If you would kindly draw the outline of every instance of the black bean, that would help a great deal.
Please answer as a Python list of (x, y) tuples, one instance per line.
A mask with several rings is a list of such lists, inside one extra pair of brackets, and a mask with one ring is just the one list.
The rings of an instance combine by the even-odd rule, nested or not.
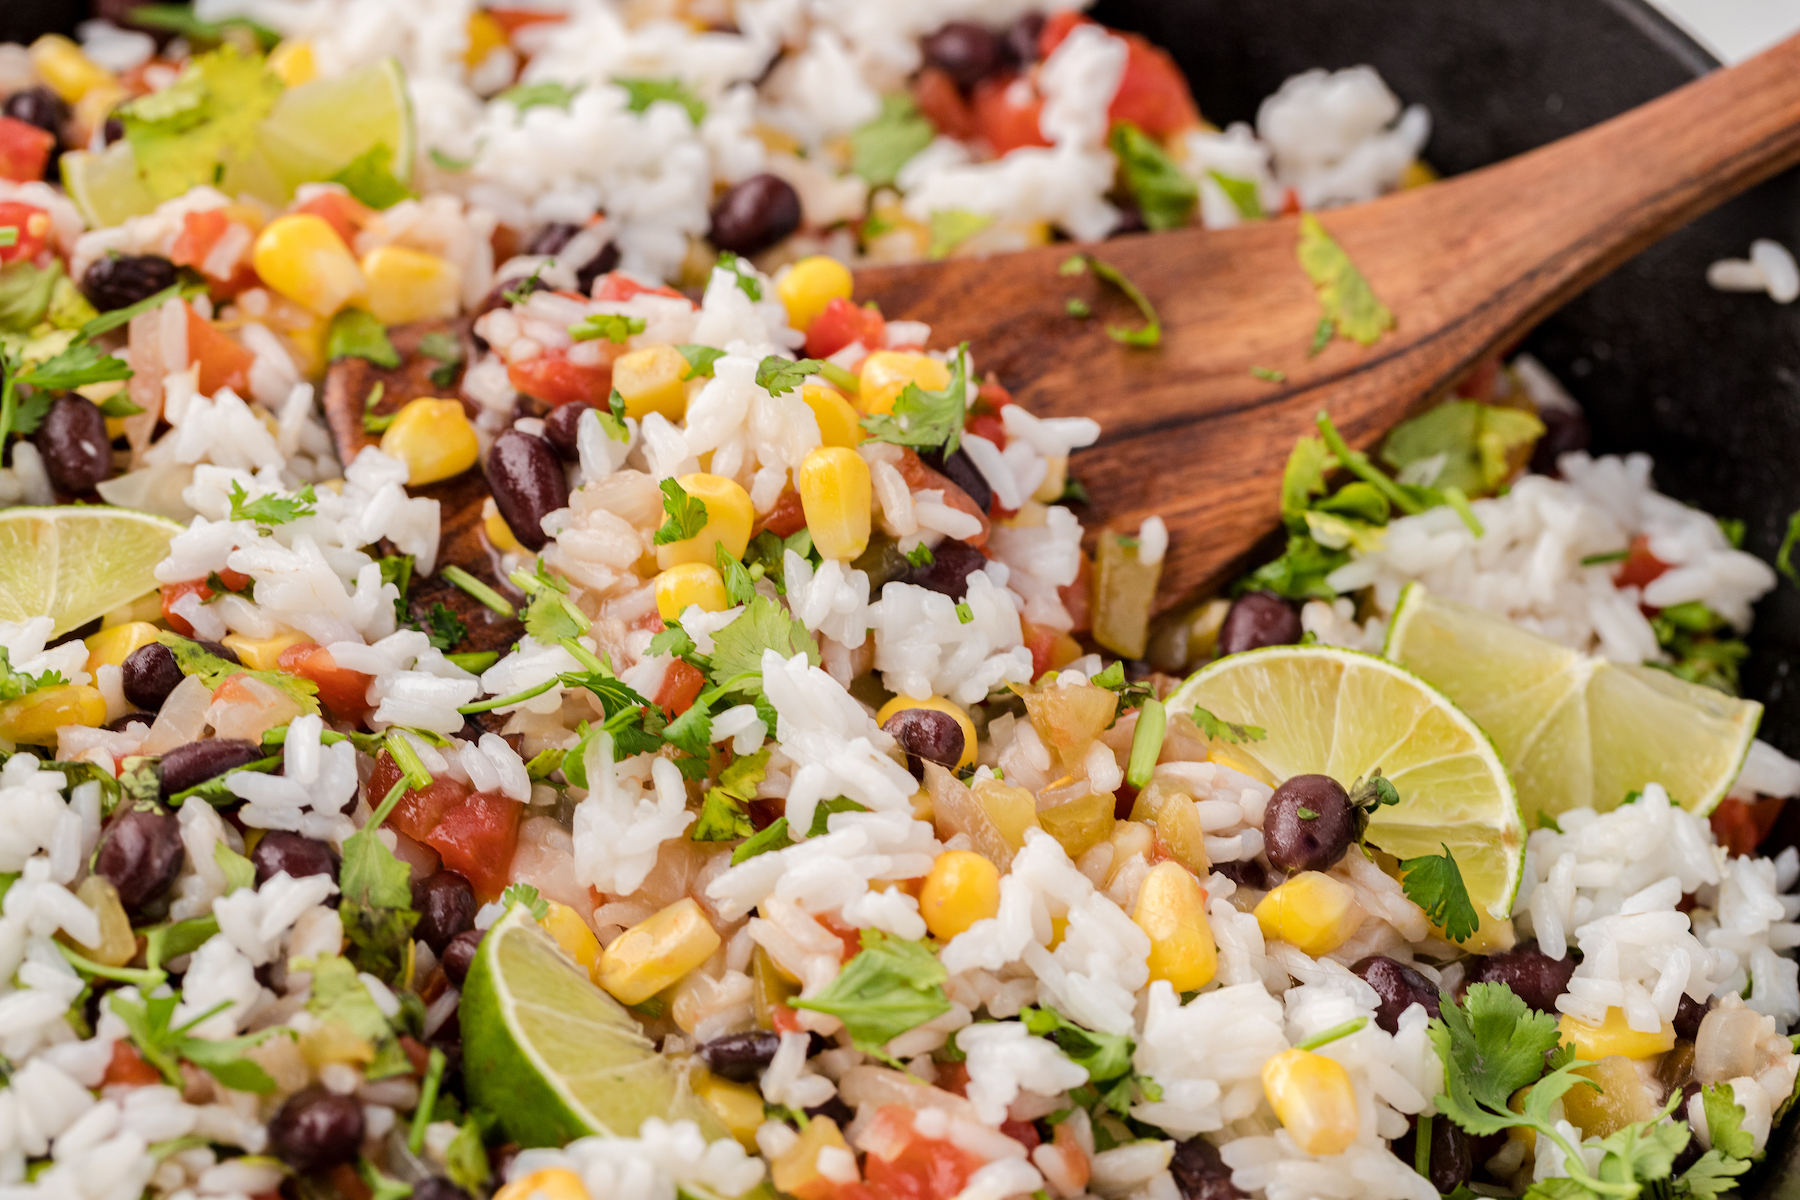
[(103, 727), (112, 732), (124, 732), (130, 724), (135, 723), (143, 724), (147, 727), (153, 724), (156, 714), (138, 711), (131, 711), (108, 722)]
[(321, 1085), (314, 1085), (294, 1093), (268, 1124), (269, 1146), (274, 1155), (299, 1172), (310, 1173), (353, 1162), (359, 1155), (365, 1132), (364, 1111), (355, 1097), (333, 1093)]
[(1468, 984), (1484, 982), (1505, 984), (1532, 1008), (1556, 1017), (1555, 1000), (1566, 991), (1577, 964), (1573, 954), (1567, 954), (1561, 959), (1552, 959), (1541, 951), (1535, 941), (1527, 941), (1507, 952), (1471, 959), (1464, 978)]
[(515, 423), (522, 419), (546, 419), (553, 410), (553, 406), (542, 400), (524, 393), (517, 393), (510, 411), (509, 423)]
[(1705, 1004), (1694, 1001), (1684, 992), (1679, 998), (1678, 1009), (1673, 1021), (1673, 1027), (1678, 1037), (1691, 1041), (1697, 1040), (1699, 1028), (1706, 1014), (1716, 1004), (1716, 998), (1710, 996)]
[(1380, 998), (1376, 1019), (1378, 1025), (1391, 1034), (1397, 1033), (1399, 1017), (1415, 1003), (1421, 1004), (1432, 1018), (1440, 1016), (1440, 997), (1437, 989), (1425, 976), (1408, 965), (1384, 956), (1372, 956), (1359, 961), (1350, 969), (1374, 989)]
[[(1687, 1143), (1674, 1159), (1670, 1177), (1679, 1178), (1701, 1157), (1705, 1149), (1689, 1124), (1690, 1137)], [(1688, 1104), (1692, 1097), (1700, 1092), (1703, 1085), (1697, 1081), (1691, 1081), (1683, 1086), (1680, 1099), (1672, 1114), (1676, 1122), (1688, 1124), (1687, 1116)]]
[(1218, 1149), (1203, 1137), (1198, 1136), (1177, 1144), (1169, 1165), (1169, 1170), (1184, 1200), (1241, 1200), (1246, 1195), (1232, 1183), (1230, 1168), (1225, 1165)]
[(553, 222), (543, 226), (533, 235), (524, 252), (528, 255), (544, 256), (558, 254), (581, 230), (581, 226), (565, 222)]
[(908, 767), (916, 779), (923, 779), (923, 762), (929, 760), (954, 771), (965, 750), (965, 735), (959, 723), (949, 713), (927, 708), (906, 708), (889, 717), (882, 728), (896, 739), (905, 754)]
[(566, 474), (551, 444), (544, 438), (509, 429), (493, 441), (485, 466), (486, 478), (500, 514), (521, 544), (532, 551), (541, 550), (549, 540), (541, 526), (542, 517), (569, 504), (569, 492)]
[(322, 874), (336, 880), (338, 872), (338, 857), (329, 844), (288, 831), (271, 830), (265, 832), (250, 855), (258, 887), (274, 876), (283, 872), (295, 879)]
[(420, 915), (414, 934), (440, 956), (453, 938), (472, 927), (475, 914), (479, 906), (468, 878), (453, 870), (443, 869), (416, 881), (412, 886), (412, 906)]
[(1292, 604), (1274, 593), (1264, 591), (1247, 593), (1234, 600), (1219, 631), (1219, 654), (1227, 655), (1267, 646), (1294, 644), (1300, 641), (1303, 631), (1298, 613)]
[(454, 1184), (440, 1177), (431, 1176), (412, 1184), (411, 1200), (470, 1200), (468, 1193)]
[(221, 643), (202, 639), (193, 639), (195, 643), (215, 656), (223, 659), (232, 664), (241, 665), (241, 660), (237, 652)]
[(579, 461), (578, 444), (578, 425), (581, 417), (591, 406), (581, 402), (572, 402), (555, 407), (545, 419), (544, 438), (564, 461), (575, 462)]
[(1299, 775), (1286, 780), (1277, 788), (1267, 806), (1263, 830), (1266, 856), (1272, 865), (1286, 872), (1324, 871), (1339, 861), (1356, 838), (1355, 814), (1344, 787), (1326, 775)]
[(112, 456), (105, 418), (98, 407), (84, 397), (70, 393), (55, 398), (33, 438), (51, 482), (62, 493), (80, 496), (91, 491), (110, 474)]
[[(1452, 1192), (1470, 1180), (1475, 1168), (1474, 1140), (1448, 1117), (1438, 1115), (1431, 1121), (1430, 1152), (1426, 1176), (1437, 1190), (1445, 1193)], [(1415, 1118), (1411, 1128), (1391, 1145), (1393, 1154), (1409, 1167), (1416, 1164), (1417, 1123)]]
[(128, 307), (177, 283), (176, 267), (168, 259), (155, 255), (107, 255), (96, 260), (85, 272), (81, 282), (81, 289), (91, 303), (102, 312)]
[(167, 752), (161, 759), (163, 797), (169, 797), (265, 757), (265, 752), (260, 745), (247, 740), (213, 738), (190, 742)]
[(113, 116), (109, 116), (102, 125), (102, 138), (103, 144), (109, 145), (124, 139), (124, 127), (121, 120)]
[(118, 813), (108, 825), (96, 853), (94, 873), (112, 882), (127, 912), (134, 912), (163, 893), (176, 879), (184, 862), (185, 851), (177, 818), (165, 812), (135, 807)]
[(730, 187), (715, 204), (711, 213), (710, 239), (717, 248), (743, 255), (754, 254), (777, 244), (799, 227), (802, 216), (800, 199), (794, 188), (778, 176), (766, 173), (753, 176)]
[(37, 86), (17, 92), (7, 98), (2, 111), (5, 116), (22, 121), (59, 137), (62, 126), (69, 120), (70, 112), (68, 105), (47, 87)]
[(981, 511), (988, 512), (992, 502), (992, 492), (990, 486), (961, 446), (948, 456), (942, 454), (941, 449), (920, 454), (921, 459), (934, 469), (946, 476), (966, 493)]
[(446, 945), (440, 957), (440, 962), (450, 982), (458, 987), (462, 985), (478, 950), (484, 933), (479, 930), (469, 929), (456, 934)]
[(1148, 227), (1141, 208), (1134, 198), (1121, 196), (1114, 199), (1114, 203), (1119, 215), (1116, 222), (1106, 236), (1110, 237), (1146, 232)]
[(1013, 59), (1020, 65), (1029, 65), (1039, 60), (1041, 35), (1047, 19), (1042, 13), (1030, 12), (1017, 19), (1004, 36), (1006, 47)]
[(1539, 412), (1539, 416), (1545, 426), (1545, 431), (1534, 447), (1530, 464), (1530, 469), (1541, 474), (1558, 475), (1557, 460), (1562, 454), (1589, 448), (1591, 432), (1589, 425), (1582, 411), (1571, 409), (1550, 409)]
[(839, 1095), (833, 1095), (822, 1104), (803, 1109), (807, 1118), (824, 1117), (830, 1119), (841, 1128), (845, 1128), (855, 1118), (856, 1114)]
[(590, 260), (576, 271), (577, 289), (585, 295), (590, 294), (594, 283), (598, 278), (614, 270), (620, 262), (621, 254), (616, 244), (609, 242)]
[(122, 689), (127, 700), (137, 707), (152, 712), (158, 711), (184, 677), (171, 650), (159, 642), (142, 646), (127, 656), (122, 664)]
[(1253, 859), (1232, 861), (1212, 864), (1213, 870), (1223, 875), (1241, 887), (1267, 891), (1269, 884), (1267, 873), (1259, 860)]
[(1007, 57), (1001, 37), (980, 26), (969, 22), (952, 21), (921, 40), (921, 48), (925, 64), (945, 72), (960, 87), (966, 90), (1004, 65)]
[(734, 1082), (750, 1083), (768, 1067), (780, 1046), (780, 1034), (766, 1030), (751, 1030), (719, 1036), (702, 1044), (696, 1051), (713, 1073)]
[(946, 538), (931, 548), (933, 562), (919, 567), (911, 567), (899, 577), (902, 581), (944, 594), (960, 602), (966, 596), (968, 576), (985, 567), (987, 559), (979, 550), (959, 540)]

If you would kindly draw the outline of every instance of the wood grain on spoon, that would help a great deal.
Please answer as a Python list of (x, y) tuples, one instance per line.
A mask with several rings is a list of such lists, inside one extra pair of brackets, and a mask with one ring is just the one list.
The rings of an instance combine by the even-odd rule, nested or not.
[[(1337, 340), (1313, 359), (1306, 354), (1321, 313), (1313, 288), (1296, 261), (1297, 222), (1291, 218), (1218, 231), (1192, 229), (1114, 239), (1095, 249), (1154, 299), (1165, 327), (1161, 349), (1132, 349), (1111, 342), (1102, 324), (1133, 316), (1092, 279), (1058, 276), (1072, 249), (1067, 244), (996, 258), (859, 270), (856, 297), (877, 300), (888, 315), (931, 323), (935, 345), (969, 341), (978, 371), (992, 371), (1035, 414), (1095, 417), (1104, 429), (1098, 447), (1078, 454), (1072, 467), (1093, 498), (1089, 525), (1133, 532), (1144, 517), (1161, 514), (1172, 536), (1157, 607), (1162, 611), (1225, 579), (1277, 525), (1281, 471), (1294, 442), (1325, 409), (1353, 445), (1367, 449), (1400, 419), (1446, 393), (1473, 367), (1642, 248), (1756, 183), (1800, 161), (1800, 43), (1799, 36), (1739, 66), (1720, 71), (1602, 125), (1490, 168), (1322, 217), (1397, 318), (1398, 328), (1369, 348)], [(1093, 304), (1097, 319), (1077, 321), (1064, 310), (1071, 295)], [(1285, 371), (1281, 385), (1252, 377), (1252, 366)]]

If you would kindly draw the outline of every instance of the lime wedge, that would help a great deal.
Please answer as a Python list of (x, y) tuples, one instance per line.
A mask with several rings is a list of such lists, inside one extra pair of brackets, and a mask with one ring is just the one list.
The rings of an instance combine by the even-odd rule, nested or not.
[(1489, 732), (1511, 770), (1528, 820), (1586, 806), (1608, 811), (1649, 782), (1661, 783), (1675, 802), (1698, 814), (1708, 814), (1731, 787), (1754, 737), (1763, 706), (1679, 679), (1665, 671), (1593, 658), (1530, 632), (1500, 616), (1433, 595), (1416, 583), (1407, 586), (1391, 619), (1384, 654), (1443, 689)]
[(153, 568), (167, 555), (170, 541), (184, 527), (167, 519), (135, 511), (100, 505), (0, 509), (0, 621), (17, 622), (49, 614), (55, 621), (53, 636), (69, 631), (157, 588)]
[(300, 183), (327, 180), (375, 146), (384, 144), (392, 152), (391, 169), (402, 184), (410, 178), (415, 152), (412, 111), (401, 66), (390, 57), (341, 75), (305, 83), (284, 93), (260, 127), (258, 152), (236, 170), (245, 187), (261, 190), (274, 185), (284, 194), (270, 198), (285, 201)]
[(486, 934), (466, 980), (459, 1012), (464, 1042), (464, 1075), (473, 1105), (498, 1115), (510, 1138), (522, 1146), (558, 1146), (585, 1135), (633, 1136), (647, 1117), (695, 1120), (710, 1140), (725, 1135), (720, 1121), (690, 1092), (686, 1076), (654, 1047), (631, 1014), (597, 986), (535, 923), (524, 905), (516, 905)]
[(100, 152), (74, 151), (64, 154), (60, 161), (63, 180), (70, 197), (90, 227), (96, 229), (119, 225), (129, 218), (152, 211), (158, 202), (140, 175), (135, 156), (129, 143), (122, 139)]
[(1522, 871), (1525, 833), (1512, 783), (1498, 753), (1482, 729), (1449, 698), (1409, 671), (1373, 656), (1327, 645), (1271, 647), (1224, 657), (1191, 676), (1166, 702), (1171, 711), (1187, 712), (1197, 705), (1224, 721), (1260, 727), (1267, 736), (1230, 746), (1231, 753), (1250, 758), (1277, 780), (1310, 773), (1327, 774), (1347, 787), (1379, 768), (1398, 790), (1400, 804), (1379, 809), (1370, 820), (1366, 841), (1401, 859), (1452, 852), (1474, 904), (1498, 919), (1508, 916)]

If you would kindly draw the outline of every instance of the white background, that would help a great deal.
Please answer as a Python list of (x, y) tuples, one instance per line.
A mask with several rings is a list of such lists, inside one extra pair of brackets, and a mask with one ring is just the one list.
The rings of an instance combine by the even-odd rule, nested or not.
[(1724, 61), (1733, 62), (1751, 56), (1800, 30), (1800, 0), (1651, 0), (1667, 16)]

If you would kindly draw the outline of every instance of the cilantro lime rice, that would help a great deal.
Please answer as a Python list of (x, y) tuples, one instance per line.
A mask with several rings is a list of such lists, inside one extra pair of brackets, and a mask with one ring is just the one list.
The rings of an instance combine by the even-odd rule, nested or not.
[[(1365, 456), (1325, 416), (1295, 447), (1281, 489), (1282, 553), (1179, 616), (1150, 620), (1168, 529), (1088, 529), (1080, 466), (1096, 422), (1042, 416), (925, 324), (863, 304), (850, 268), (1298, 213), (1295, 269), (1332, 288), (1318, 337), (1375, 343), (1397, 318), (1311, 213), (1424, 182), (1429, 119), (1362, 67), (1289, 79), (1250, 125), (1207, 125), (1168, 55), (1065, 4), (582, 0), (517, 8), (411, 0), (208, 0), (0, 50), (0, 548), (0, 1199), (725, 1200), (1228, 1200), (1727, 1195), (1762, 1158), (1796, 1091), (1800, 853), (1758, 856), (1800, 766), (1754, 736), (1761, 706), (1735, 695), (1753, 603), (1777, 584), (1734, 526), (1657, 493), (1647, 457), (1590, 456), (1581, 409), (1533, 359), (1494, 362)], [(1154, 296), (1143, 324), (1110, 353), (1154, 355)], [(1100, 244), (1070, 265), (1121, 285)]]

